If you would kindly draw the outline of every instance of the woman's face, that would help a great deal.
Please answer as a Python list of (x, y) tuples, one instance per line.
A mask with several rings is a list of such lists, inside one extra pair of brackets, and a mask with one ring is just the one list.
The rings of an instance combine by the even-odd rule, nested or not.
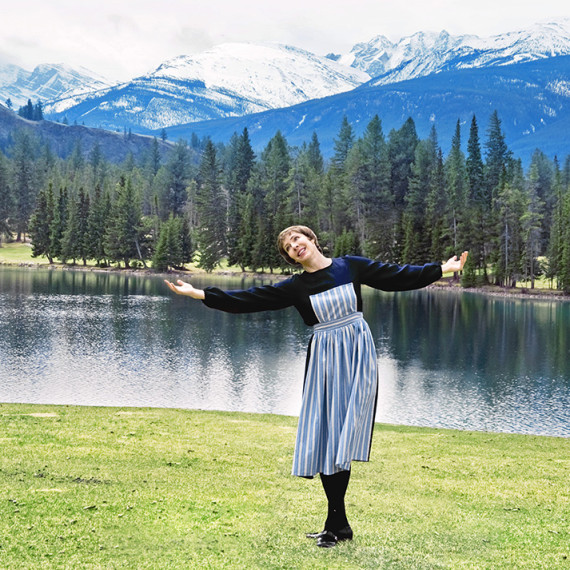
[(284, 241), (283, 248), (285, 251), (293, 261), (302, 265), (306, 263), (314, 255), (317, 250), (315, 243), (308, 237), (301, 233), (295, 232), (291, 232)]

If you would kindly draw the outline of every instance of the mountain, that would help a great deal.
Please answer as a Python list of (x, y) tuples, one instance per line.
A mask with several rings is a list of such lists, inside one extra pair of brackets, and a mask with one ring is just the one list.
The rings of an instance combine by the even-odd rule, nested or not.
[(237, 118), (180, 125), (167, 130), (170, 139), (185, 138), (189, 140), (193, 133), (201, 137), (209, 136), (216, 142), (227, 142), (234, 132), (240, 133), (246, 126), (256, 151), (261, 150), (279, 129), (291, 145), (299, 145), (310, 140), (313, 131), (317, 133), (324, 156), (332, 156), (334, 141), (345, 115), (358, 136), (375, 114), (379, 114), (386, 137), (390, 130), (400, 128), (409, 116), (414, 119), (419, 137), (426, 138), (432, 126), (436, 126), (440, 143), (444, 152), (448, 151), (458, 118), (463, 126), (464, 147), (469, 134), (469, 127), (473, 114), (477, 117), (481, 142), (484, 143), (487, 121), (494, 110), (498, 111), (509, 148), (526, 164), (535, 148), (539, 148), (549, 155), (563, 157), (570, 153), (570, 56), (561, 56), (512, 65), (444, 72), (388, 85), (364, 85), (350, 92), (311, 101), (291, 107)]
[[(0, 103), (0, 150), (6, 153), (13, 142), (15, 132), (19, 130), (27, 130), (42, 143), (48, 143), (51, 150), (56, 155), (64, 158), (70, 155), (78, 144), (79, 144), (84, 155), (88, 155), (97, 143), (103, 155), (108, 162), (117, 163), (124, 161), (131, 152), (135, 159), (140, 159), (149, 151), (154, 143), (153, 137), (131, 134), (127, 136), (113, 132), (81, 126), (69, 126), (44, 120), (36, 122), (24, 119)], [(158, 139), (159, 147), (162, 153), (167, 154), (174, 144)]]
[(110, 86), (111, 82), (100, 76), (84, 68), (75, 69), (62, 64), (45, 64), (39, 65), (31, 72), (12, 64), (0, 64), (0, 100), (3, 102), (10, 98), (15, 109), (27, 103), (29, 98), (34, 104), (39, 100), (43, 102), (102, 89)]
[(109, 129), (131, 128), (140, 132), (188, 122), (243, 115), (292, 105), (312, 99), (350, 90), (370, 79), (369, 75), (360, 70), (340, 65), (328, 59), (297, 48), (277, 44), (227, 43), (193, 56), (180, 56), (164, 63), (151, 73), (112, 88), (76, 97), (63, 98), (52, 102), (44, 108), (45, 115), (58, 121), (65, 116), (68, 120)]
[(349, 54), (341, 55), (336, 58), (339, 63), (364, 71), (372, 77), (371, 85), (384, 85), (446, 71), (475, 68), (501, 66), (570, 54), (570, 20), (566, 19), (557, 23), (537, 24), (526, 30), (506, 33), (487, 38), (481, 38), (474, 35), (452, 36), (445, 31), (438, 34), (426, 32), (419, 32), (394, 43), (382, 35), (364, 43), (360, 43), (354, 46)]

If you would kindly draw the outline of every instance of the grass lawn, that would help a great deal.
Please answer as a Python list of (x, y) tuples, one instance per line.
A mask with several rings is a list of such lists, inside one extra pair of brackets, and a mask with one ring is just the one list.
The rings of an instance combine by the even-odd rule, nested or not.
[(347, 498), (347, 510), (356, 538), (329, 550), (319, 548), (303, 534), (321, 529), (327, 505), (319, 482), (289, 476), (297, 418), (277, 416), (162, 409), (131, 409), (4, 404), (0, 408), (0, 568), (114, 569), (209, 568), (399, 568), (403, 569), (454, 568), (570, 568), (570, 443), (567, 439), (376, 425), (370, 464), (355, 463)]
[[(50, 266), (49, 262), (46, 256), (32, 257), (32, 249), (31, 244), (18, 242), (0, 242), (0, 264), (28, 266)], [(53, 267), (62, 268), (69, 268), (84, 269), (89, 270), (97, 267), (96, 263), (92, 260), (87, 260), (86, 267), (81, 260), (77, 260), (75, 266), (71, 265), (64, 265), (57, 258), (54, 262)], [(241, 269), (235, 266), (228, 266), (227, 259), (223, 259), (219, 265), (214, 269), (213, 273), (241, 273)], [(196, 263), (190, 263), (183, 266), (189, 271), (193, 273), (205, 273), (205, 270), (198, 267)], [(133, 258), (132, 263), (136, 269), (143, 269), (142, 263)], [(112, 267), (115, 269), (124, 268), (124, 262), (120, 264), (114, 263)], [(147, 260), (147, 266), (151, 269), (152, 263)], [(276, 270), (274, 274), (277, 275), (282, 272)]]
[(0, 263), (11, 264), (30, 264), (49, 265), (49, 261), (44, 257), (32, 258), (32, 249), (30, 244), (18, 242), (1, 242), (0, 253)]

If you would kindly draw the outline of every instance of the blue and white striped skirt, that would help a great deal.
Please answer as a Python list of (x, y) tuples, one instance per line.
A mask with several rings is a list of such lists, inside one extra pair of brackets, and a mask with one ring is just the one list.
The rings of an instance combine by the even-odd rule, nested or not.
[(315, 325), (309, 349), (308, 360), (292, 470), (293, 476), (312, 477), (318, 473), (329, 475), (349, 469), (353, 460), (368, 461), (375, 415), (378, 385), (375, 347), (370, 329), (359, 311), (345, 316)]

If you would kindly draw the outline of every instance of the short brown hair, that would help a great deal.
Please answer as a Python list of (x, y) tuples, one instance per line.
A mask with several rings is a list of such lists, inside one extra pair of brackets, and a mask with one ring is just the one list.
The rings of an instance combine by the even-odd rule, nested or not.
[(291, 233), (299, 233), (304, 235), (314, 242), (318, 250), (322, 253), (324, 252), (319, 244), (317, 236), (308, 226), (296, 225), (295, 226), (291, 226), (281, 231), (277, 240), (277, 246), (280, 254), (288, 264), (298, 266), (299, 264), (294, 261), (287, 253), (284, 248), (284, 242)]

